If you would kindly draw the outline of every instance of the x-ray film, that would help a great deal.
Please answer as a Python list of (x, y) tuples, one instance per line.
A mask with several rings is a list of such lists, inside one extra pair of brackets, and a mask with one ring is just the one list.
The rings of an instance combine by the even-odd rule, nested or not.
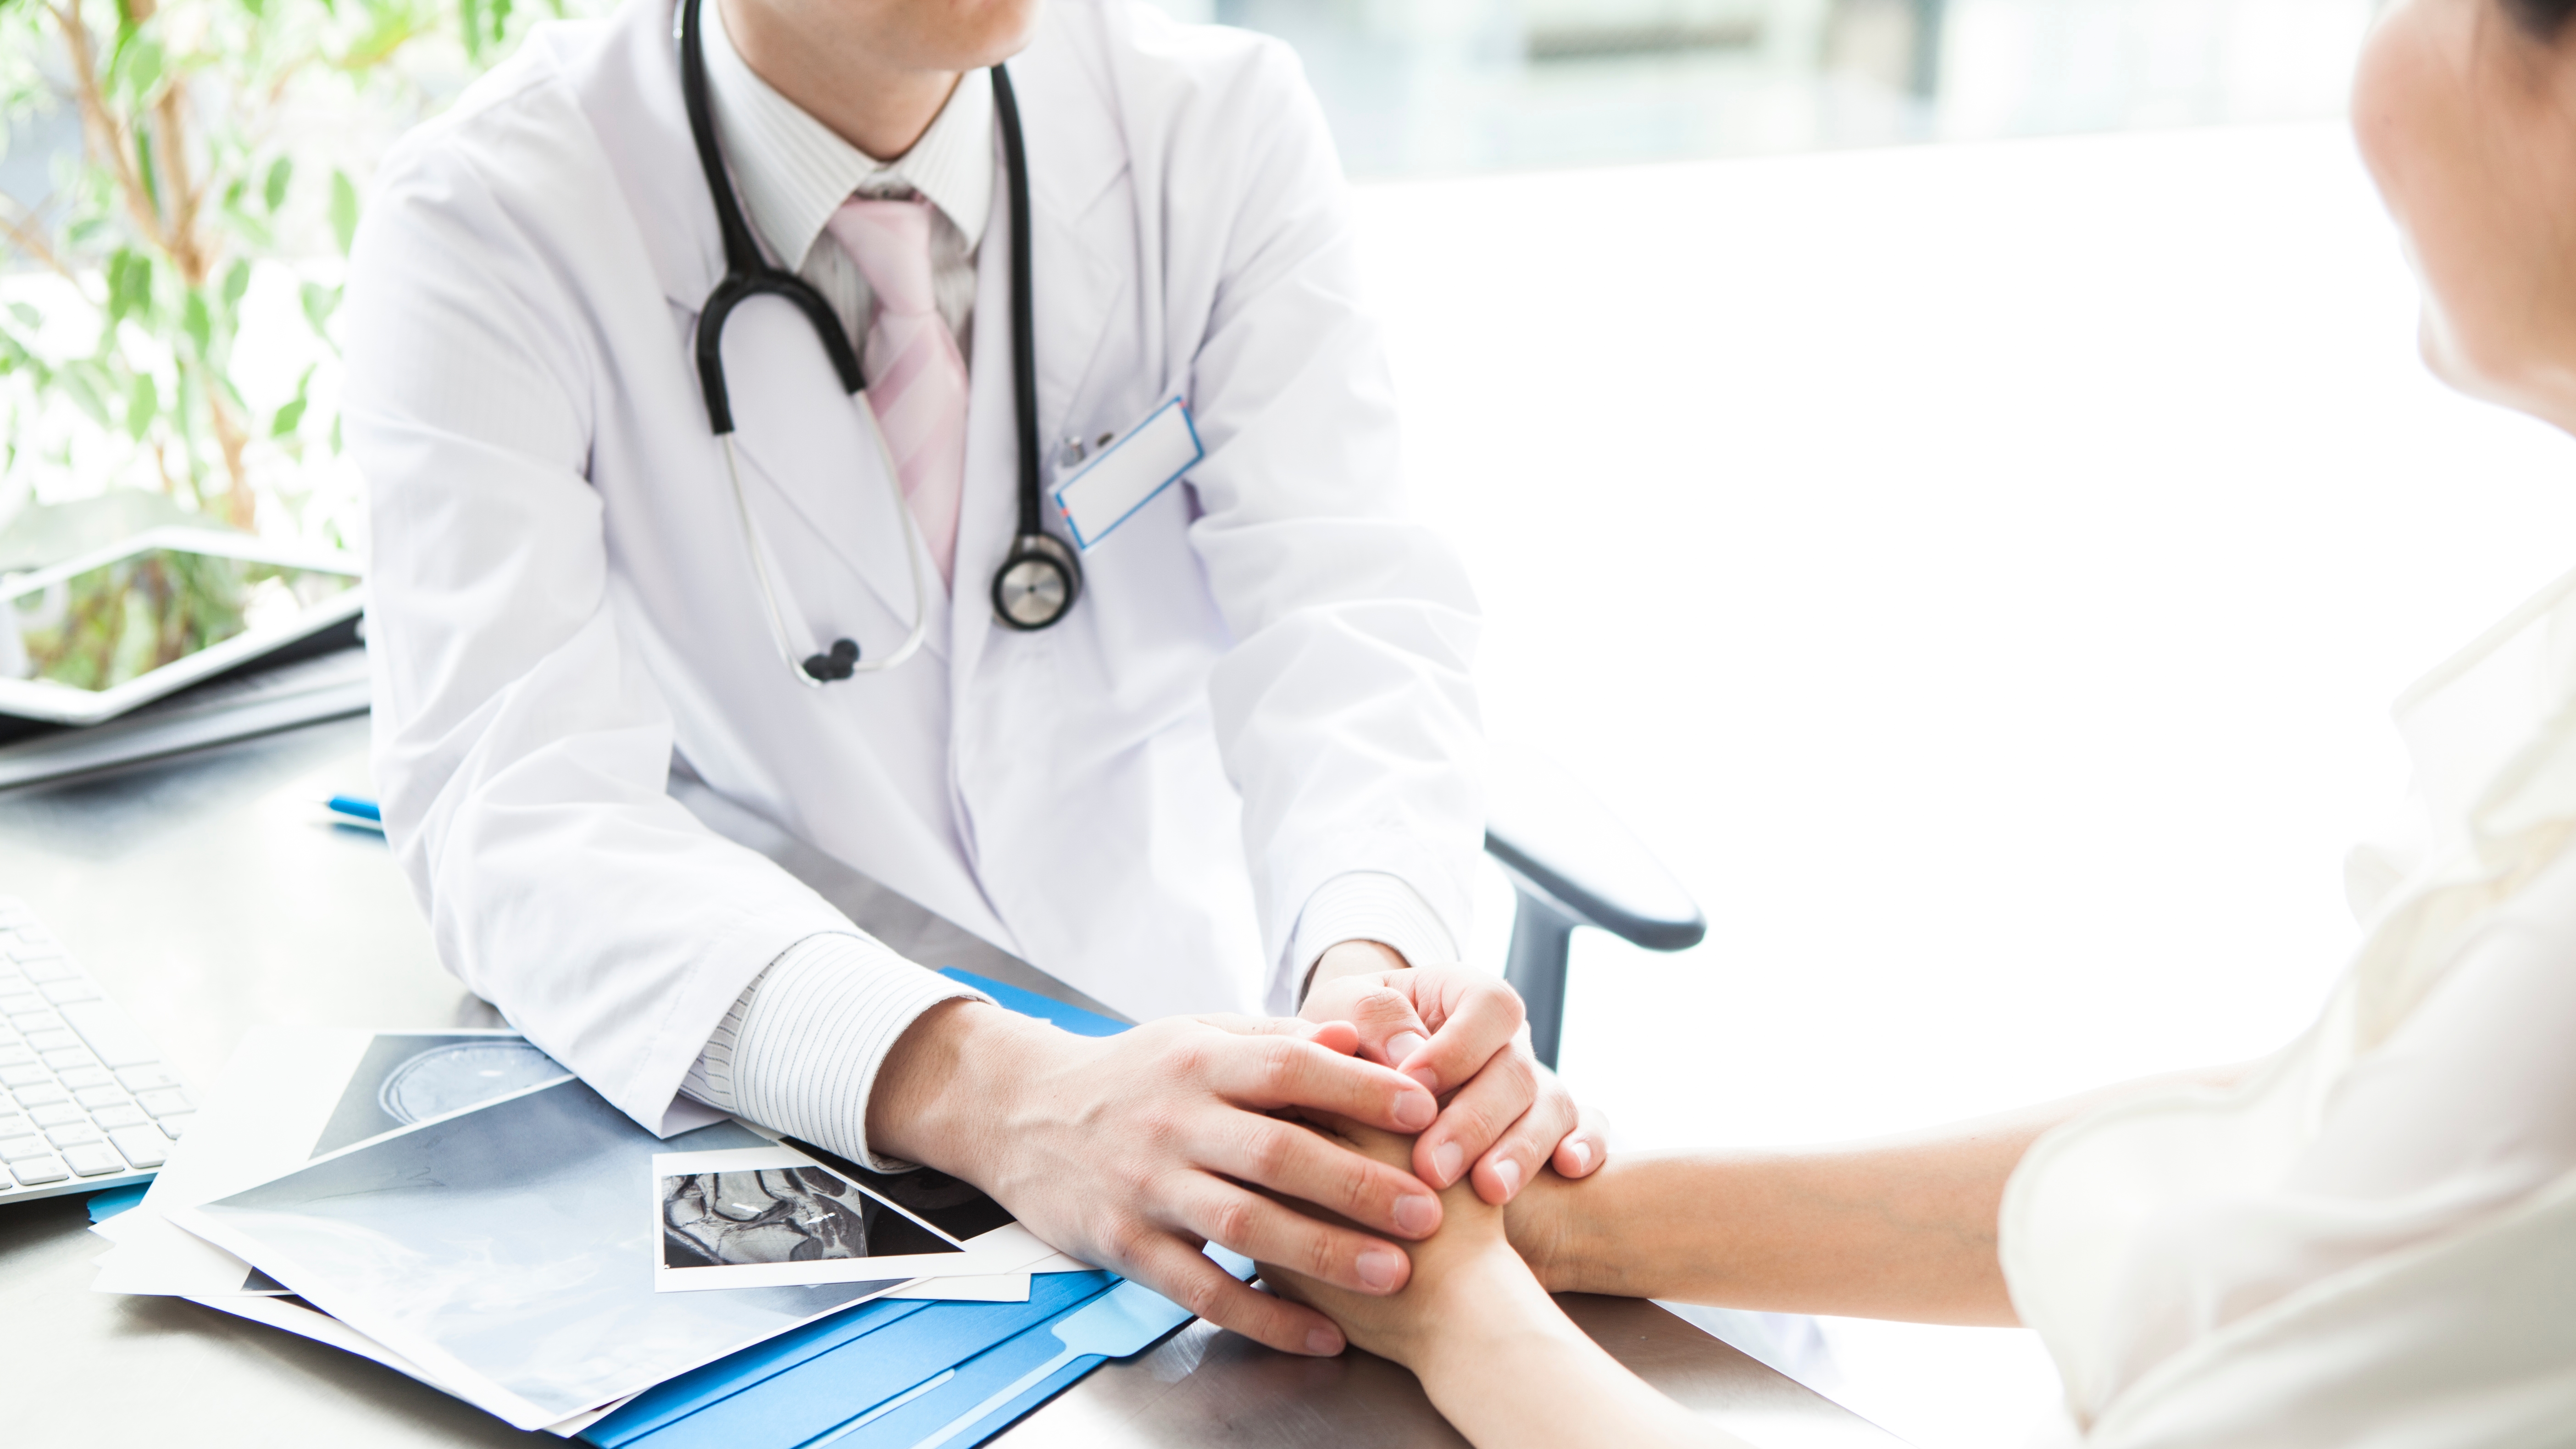
[[(538, 1428), (598, 1406), (922, 1275), (714, 1294), (659, 1295), (652, 1286), (660, 1234), (636, 1211), (662, 1143), (576, 1079), (566, 1078), (360, 1141), (203, 1206), (173, 1208), (170, 1220), (266, 1270), (310, 1303), (416, 1365), (440, 1385), (522, 1428)], [(764, 1147), (759, 1136), (728, 1121), (681, 1135), (677, 1145), (701, 1150)]]
[(653, 1203), (658, 1248), (654, 1287), (661, 1292), (777, 1287), (906, 1278), (1010, 1274), (1052, 1254), (1048, 1246), (1015, 1224), (1005, 1224), (961, 1241), (932, 1222), (790, 1147), (775, 1146), (655, 1155)]

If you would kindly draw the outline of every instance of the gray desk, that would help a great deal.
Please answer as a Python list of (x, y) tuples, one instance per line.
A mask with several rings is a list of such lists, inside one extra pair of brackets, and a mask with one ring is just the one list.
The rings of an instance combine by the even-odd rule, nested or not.
[[(368, 1026), (491, 1025), (492, 1015), (438, 966), (425, 926), (377, 836), (324, 823), (313, 802), (366, 780), (366, 720), (333, 722), (107, 776), (0, 794), (0, 891), (24, 896), (197, 1083), (211, 1083), (246, 1027), (267, 1020)], [(10, 1443), (191, 1445), (545, 1443), (377, 1365), (180, 1300), (89, 1293), (90, 1263), (106, 1246), (88, 1233), (80, 1197), (0, 1209), (0, 1416)], [(1077, 1445), (1459, 1445), (1403, 1369), (1356, 1352), (1334, 1362), (1287, 1358), (1199, 1323), (1137, 1360), (1098, 1372), (1003, 1436), (1016, 1449)], [(1896, 1445), (1890, 1436), (1647, 1303), (1579, 1298), (1568, 1305), (1585, 1328), (1651, 1381), (1766, 1449)], [(1037, 974), (850, 877), (816, 884), (904, 945), (1065, 994)], [(692, 802), (716, 824), (813, 878), (833, 867), (703, 797)]]

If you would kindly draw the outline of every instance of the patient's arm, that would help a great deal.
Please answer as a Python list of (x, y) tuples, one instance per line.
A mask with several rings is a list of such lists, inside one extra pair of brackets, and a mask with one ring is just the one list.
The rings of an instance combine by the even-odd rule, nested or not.
[[(1262, 1264), (1263, 1278), (1274, 1288), (1310, 1303), (1335, 1320), (1352, 1343), (1412, 1368), (1437, 1408), (1479, 1449), (1706, 1446), (1710, 1449), (1750, 1449), (1739, 1440), (1701, 1421), (1631, 1374), (1566, 1318), (1506, 1239), (1502, 1209), (1487, 1205), (1464, 1180), (1442, 1193), (1444, 1221), (1435, 1237), (1411, 1246), (1413, 1273), (1405, 1289), (1383, 1298), (1353, 1293), (1276, 1265)], [(1335, 1123), (1332, 1130), (1370, 1157), (1400, 1165), (1410, 1161), (1409, 1140), (1367, 1128)]]
[(2002, 1190), (2029, 1145), (2050, 1127), (2123, 1096), (2185, 1081), (2230, 1082), (2246, 1068), (2234, 1067), (2130, 1083), (2017, 1111), (1879, 1141), (1781, 1152), (1705, 1151), (1623, 1154), (1579, 1184), (1543, 1172), (1509, 1209), (1509, 1235), (1548, 1290), (1673, 1299), (1741, 1308), (1975, 1325), (2016, 1323), (1998, 1264), (1996, 1237)]

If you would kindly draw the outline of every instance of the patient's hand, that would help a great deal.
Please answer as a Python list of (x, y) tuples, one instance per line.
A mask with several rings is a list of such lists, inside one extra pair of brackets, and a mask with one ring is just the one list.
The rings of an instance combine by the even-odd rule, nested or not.
[[(1263, 1264), (1263, 1276), (1274, 1289), (1308, 1303), (1336, 1321), (1349, 1341), (1412, 1369), (1435, 1406), (1479, 1449), (1750, 1449), (1741, 1442), (1701, 1422), (1632, 1375), (1566, 1317), (1513, 1247), (1525, 1221), (1541, 1238), (1572, 1218), (1557, 1205), (1583, 1187), (1543, 1172), (1533, 1188), (1554, 1189), (1522, 1193), (1507, 1234), (1506, 1212), (1483, 1201), (1464, 1181), (1442, 1193), (1444, 1221), (1434, 1236), (1411, 1245), (1412, 1276), (1402, 1289), (1384, 1298), (1348, 1291), (1288, 1269)], [(1335, 1120), (1321, 1127), (1363, 1156), (1399, 1166), (1411, 1160), (1412, 1139)]]
[(1572, 1181), (1551, 1170), (1542, 1171), (1502, 1213), (1508, 1241), (1548, 1293), (1606, 1291), (1587, 1281), (1580, 1248), (1584, 1229), (1592, 1224), (1585, 1210), (1586, 1186), (1599, 1180), (1597, 1176)]
[[(1338, 1323), (1352, 1343), (1427, 1375), (1433, 1354), (1481, 1331), (1507, 1330), (1515, 1318), (1556, 1312), (1506, 1235), (1505, 1209), (1485, 1203), (1464, 1179), (1440, 1193), (1444, 1216), (1441, 1228), (1429, 1239), (1408, 1246), (1413, 1268), (1406, 1288), (1383, 1298), (1352, 1292), (1281, 1265), (1261, 1264), (1262, 1276), (1274, 1289), (1316, 1308)], [(1409, 1169), (1414, 1140), (1359, 1124), (1334, 1120), (1316, 1127), (1367, 1157)]]

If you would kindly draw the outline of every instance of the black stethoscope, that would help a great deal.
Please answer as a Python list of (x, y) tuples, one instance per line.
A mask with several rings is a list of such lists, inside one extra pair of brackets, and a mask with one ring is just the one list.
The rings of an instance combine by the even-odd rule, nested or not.
[[(700, 309), (694, 353), (712, 431), (723, 441), (728, 469), (774, 643), (798, 681), (810, 687), (895, 667), (916, 653), (927, 631), (927, 543), (919, 536), (879, 429), (872, 427), (905, 542), (914, 598), (914, 623), (904, 643), (887, 658), (862, 664), (857, 643), (844, 637), (799, 661), (792, 647), (735, 463), (732, 420), (720, 346), (724, 324), (737, 304), (765, 293), (791, 302), (806, 316), (849, 394), (866, 390), (857, 353), (828, 303), (803, 278), (765, 261), (741, 211), (719, 152), (709, 98), (700, 25), (700, 0), (682, 0), (680, 65), (684, 100), (695, 148), (714, 202), (726, 256), (726, 274)], [(1007, 172), (1012, 280), (1013, 371), (1018, 439), (1018, 515), (1016, 536), (990, 583), (990, 600), (1000, 622), (1023, 631), (1043, 630), (1064, 618), (1081, 591), (1082, 574), (1072, 550), (1042, 529), (1030, 249), (1030, 205), (1023, 137), (1014, 94), (1005, 69), (997, 63), (990, 71)]]

